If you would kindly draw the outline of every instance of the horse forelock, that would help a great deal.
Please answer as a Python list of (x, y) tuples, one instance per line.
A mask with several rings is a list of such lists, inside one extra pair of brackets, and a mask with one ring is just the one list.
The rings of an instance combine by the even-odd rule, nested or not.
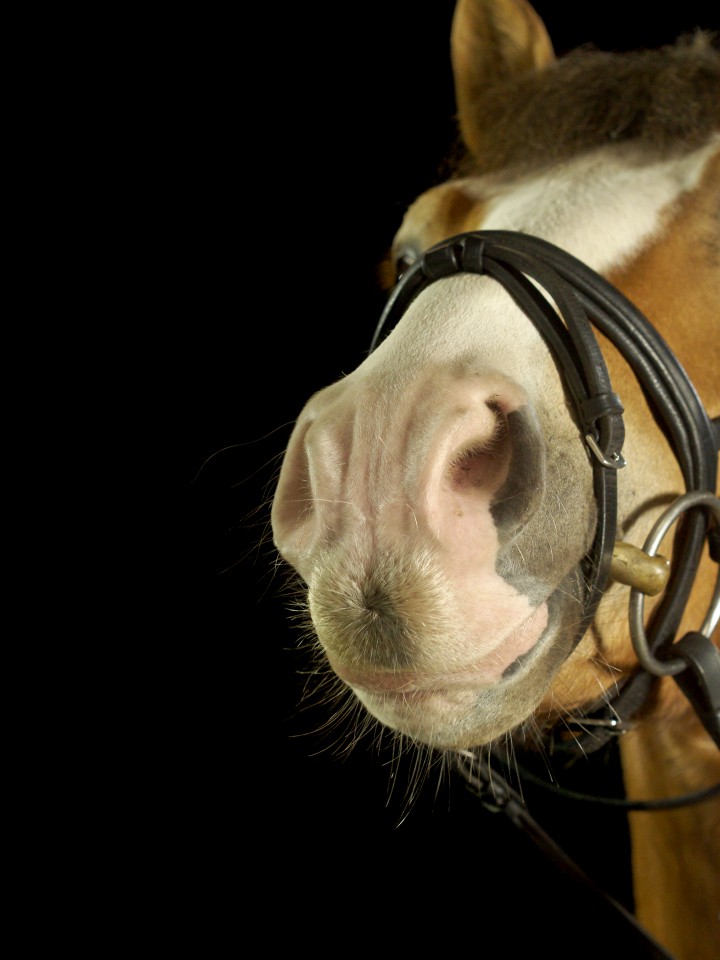
[(632, 141), (658, 158), (684, 152), (703, 144), (720, 126), (720, 58), (719, 35), (699, 30), (660, 50), (642, 50), (629, 53), (609, 53), (589, 47), (578, 48), (544, 69), (501, 80), (484, 88), (475, 105), (485, 131), (481, 148), (474, 148), (474, 155), (454, 160), (459, 176), (505, 169), (535, 169), (605, 144)]

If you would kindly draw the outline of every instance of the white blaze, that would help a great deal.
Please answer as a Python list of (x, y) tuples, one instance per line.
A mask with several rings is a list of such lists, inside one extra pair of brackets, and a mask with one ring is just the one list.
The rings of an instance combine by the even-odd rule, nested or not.
[[(499, 188), (487, 203), (486, 214), (478, 230), (515, 230), (539, 236), (561, 247), (598, 272), (614, 267), (635, 253), (659, 227), (662, 213), (683, 193), (696, 187), (708, 161), (718, 148), (720, 136), (716, 136), (704, 147), (681, 157), (649, 164), (641, 159), (634, 165), (624, 151), (601, 149), (518, 183)], [(486, 197), (486, 183), (482, 178), (471, 189)]]

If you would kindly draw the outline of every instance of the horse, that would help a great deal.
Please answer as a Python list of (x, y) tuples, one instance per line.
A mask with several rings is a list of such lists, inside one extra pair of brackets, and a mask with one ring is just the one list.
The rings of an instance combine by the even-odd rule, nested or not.
[(720, 61), (716, 35), (700, 29), (663, 48), (611, 53), (585, 47), (557, 56), (545, 24), (526, 0), (457, 0), (449, 44), (458, 134), (445, 177), (410, 202), (379, 271), (387, 301), (366, 356), (353, 371), (308, 398), (293, 427), (273, 493), (271, 519), (274, 548), (301, 589), (297, 603), (316, 648), (318, 682), (331, 681), (360, 717), (395, 736), (400, 747), (441, 756), (470, 782), (504, 782), (492, 766), (504, 754), (519, 778), (526, 756), (549, 768), (555, 756), (587, 756), (610, 739), (618, 744), (629, 820), (634, 915), (649, 937), (677, 960), (715, 960), (720, 954), (720, 659), (717, 628), (720, 519), (717, 473), (720, 397)]

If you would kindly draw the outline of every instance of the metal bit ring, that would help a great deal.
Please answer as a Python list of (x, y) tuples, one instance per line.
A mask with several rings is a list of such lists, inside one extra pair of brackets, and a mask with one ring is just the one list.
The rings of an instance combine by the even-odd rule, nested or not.
[[(644, 669), (654, 675), (659, 676), (676, 675), (686, 668), (686, 662), (679, 658), (660, 660), (651, 653), (644, 628), (644, 594), (633, 587), (630, 594), (629, 619), (631, 637), (637, 657)], [(670, 527), (683, 512), (701, 506), (705, 507), (712, 511), (718, 523), (720, 523), (720, 498), (709, 492), (698, 491), (688, 493), (680, 497), (661, 515), (648, 536), (642, 550), (649, 556), (655, 556), (662, 540)], [(719, 572), (709, 610), (699, 632), (709, 637), (717, 625), (720, 614), (720, 572)]]

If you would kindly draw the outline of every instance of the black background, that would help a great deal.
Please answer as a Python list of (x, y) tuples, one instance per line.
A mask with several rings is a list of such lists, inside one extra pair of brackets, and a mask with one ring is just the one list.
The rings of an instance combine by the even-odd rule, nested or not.
[[(176, 632), (167, 638), (168, 716), (162, 732), (162, 770), (170, 798), (157, 819), (174, 824), (170, 856), (196, 935), (244, 937), (259, 922), (268, 945), (290, 937), (298, 947), (398, 946), (441, 945), (452, 951), (487, 949), (497, 935), (499, 951), (552, 948), (558, 956), (599, 956), (625, 936), (582, 890), (566, 882), (510, 823), (484, 810), (459, 780), (436, 790), (433, 776), (407, 814), (402, 790), (391, 791), (387, 752), (363, 740), (345, 760), (333, 754), (331, 737), (317, 730), (327, 717), (321, 708), (300, 709), (304, 681), (297, 635), (285, 610), (269, 532), (269, 503), (277, 467), (295, 417), (309, 395), (355, 367), (363, 360), (383, 302), (374, 273), (408, 202), (438, 179), (438, 170), (454, 135), (449, 39), (453, 0), (418, 4), (370, 1), (361, 4), (250, 10), (242, 19), (189, 21), (169, 39), (170, 77), (160, 85), (158, 119), (171, 145), (158, 184), (174, 184), (166, 223), (177, 255), (167, 278), (168, 296), (178, 319), (172, 334), (172, 389), (168, 391), (166, 416), (180, 425), (178, 546), (180, 586)], [(719, 26), (716, 4), (697, 0), (664, 8), (632, 1), (595, 5), (537, 2), (558, 53), (583, 43), (618, 50), (666, 44), (687, 29)], [(531, 796), (534, 814), (603, 887), (631, 906), (624, 816), (601, 808)], [(588, 764), (577, 784), (606, 792), (619, 789), (613, 757)], [(577, 953), (576, 928), (585, 929), (583, 953)], [(409, 775), (410, 760), (402, 762), (395, 779)]]

